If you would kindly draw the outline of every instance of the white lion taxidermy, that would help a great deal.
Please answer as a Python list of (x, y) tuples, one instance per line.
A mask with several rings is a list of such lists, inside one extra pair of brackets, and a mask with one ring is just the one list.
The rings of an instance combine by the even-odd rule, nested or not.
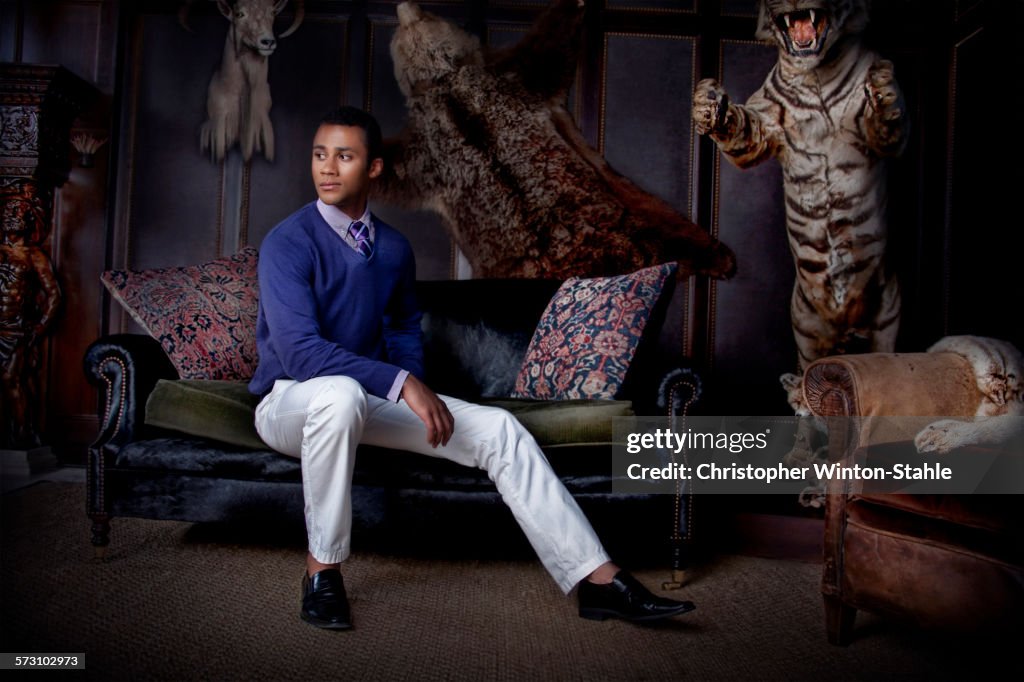
[(929, 348), (928, 352), (951, 352), (959, 354), (970, 362), (982, 397), (975, 412), (975, 420), (969, 421), (946, 419), (934, 422), (917, 434), (915, 444), (919, 452), (932, 452), (943, 454), (968, 445), (994, 446), (1009, 443), (1011, 439), (1024, 437), (1024, 358), (1014, 345), (1002, 340), (973, 336), (952, 336), (944, 338)]

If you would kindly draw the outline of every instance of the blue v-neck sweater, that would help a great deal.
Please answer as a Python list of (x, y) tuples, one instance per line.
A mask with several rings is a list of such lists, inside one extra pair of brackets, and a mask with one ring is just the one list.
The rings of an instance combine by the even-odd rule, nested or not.
[(260, 294), (257, 328), (258, 367), (248, 389), (259, 396), (268, 393), (277, 379), (287, 378), (302, 381), (321, 376), (343, 375), (355, 379), (371, 394), (385, 399), (401, 370), (423, 377), (423, 358), (419, 311), (415, 297), (415, 262), (410, 244), (402, 234), (373, 216), (376, 235), (373, 254), (368, 260), (351, 248), (323, 219), (313, 201), (284, 220), (266, 236), (260, 248), (258, 267)]

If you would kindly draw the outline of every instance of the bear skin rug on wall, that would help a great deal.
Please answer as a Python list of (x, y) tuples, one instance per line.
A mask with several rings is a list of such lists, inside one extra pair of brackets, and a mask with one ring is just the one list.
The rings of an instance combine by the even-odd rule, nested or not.
[(681, 275), (698, 274), (724, 279), (735, 272), (735, 257), (730, 249), (668, 205), (618, 174), (586, 143), (564, 105), (576, 69), (584, 10), (581, 0), (559, 0), (540, 16), (527, 35), (515, 47), (483, 51), (477, 38), (407, 1), (398, 6), (399, 26), (390, 45), (397, 81), (406, 99), (409, 119), (403, 132), (385, 143), (385, 171), (374, 187), (375, 199), (440, 213), (453, 239), (472, 265), (473, 277), (571, 278), (621, 274), (659, 263), (678, 262)]

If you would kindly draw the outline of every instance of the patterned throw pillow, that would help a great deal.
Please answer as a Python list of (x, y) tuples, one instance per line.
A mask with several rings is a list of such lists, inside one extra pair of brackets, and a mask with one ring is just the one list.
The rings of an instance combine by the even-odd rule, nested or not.
[(159, 341), (182, 379), (248, 380), (255, 371), (257, 356), (255, 335), (258, 299), (257, 261), (258, 249), (247, 246), (237, 254), (198, 265), (141, 271), (113, 270), (102, 273), (101, 280), (112, 295), (149, 334)]
[(621, 387), (647, 322), (668, 278), (674, 274), (677, 266), (673, 263), (646, 268), (628, 275), (587, 279), (571, 278), (562, 285), (552, 298), (535, 331), (516, 381), (513, 397), (539, 399), (613, 399)]

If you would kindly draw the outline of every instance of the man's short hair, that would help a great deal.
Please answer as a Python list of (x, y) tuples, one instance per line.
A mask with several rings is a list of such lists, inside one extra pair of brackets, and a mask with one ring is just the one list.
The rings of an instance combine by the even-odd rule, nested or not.
[(364, 132), (364, 137), (370, 161), (376, 158), (381, 158), (383, 153), (382, 133), (378, 121), (369, 113), (361, 109), (350, 106), (343, 106), (326, 113), (320, 121), (320, 125), (341, 125), (361, 128)]

